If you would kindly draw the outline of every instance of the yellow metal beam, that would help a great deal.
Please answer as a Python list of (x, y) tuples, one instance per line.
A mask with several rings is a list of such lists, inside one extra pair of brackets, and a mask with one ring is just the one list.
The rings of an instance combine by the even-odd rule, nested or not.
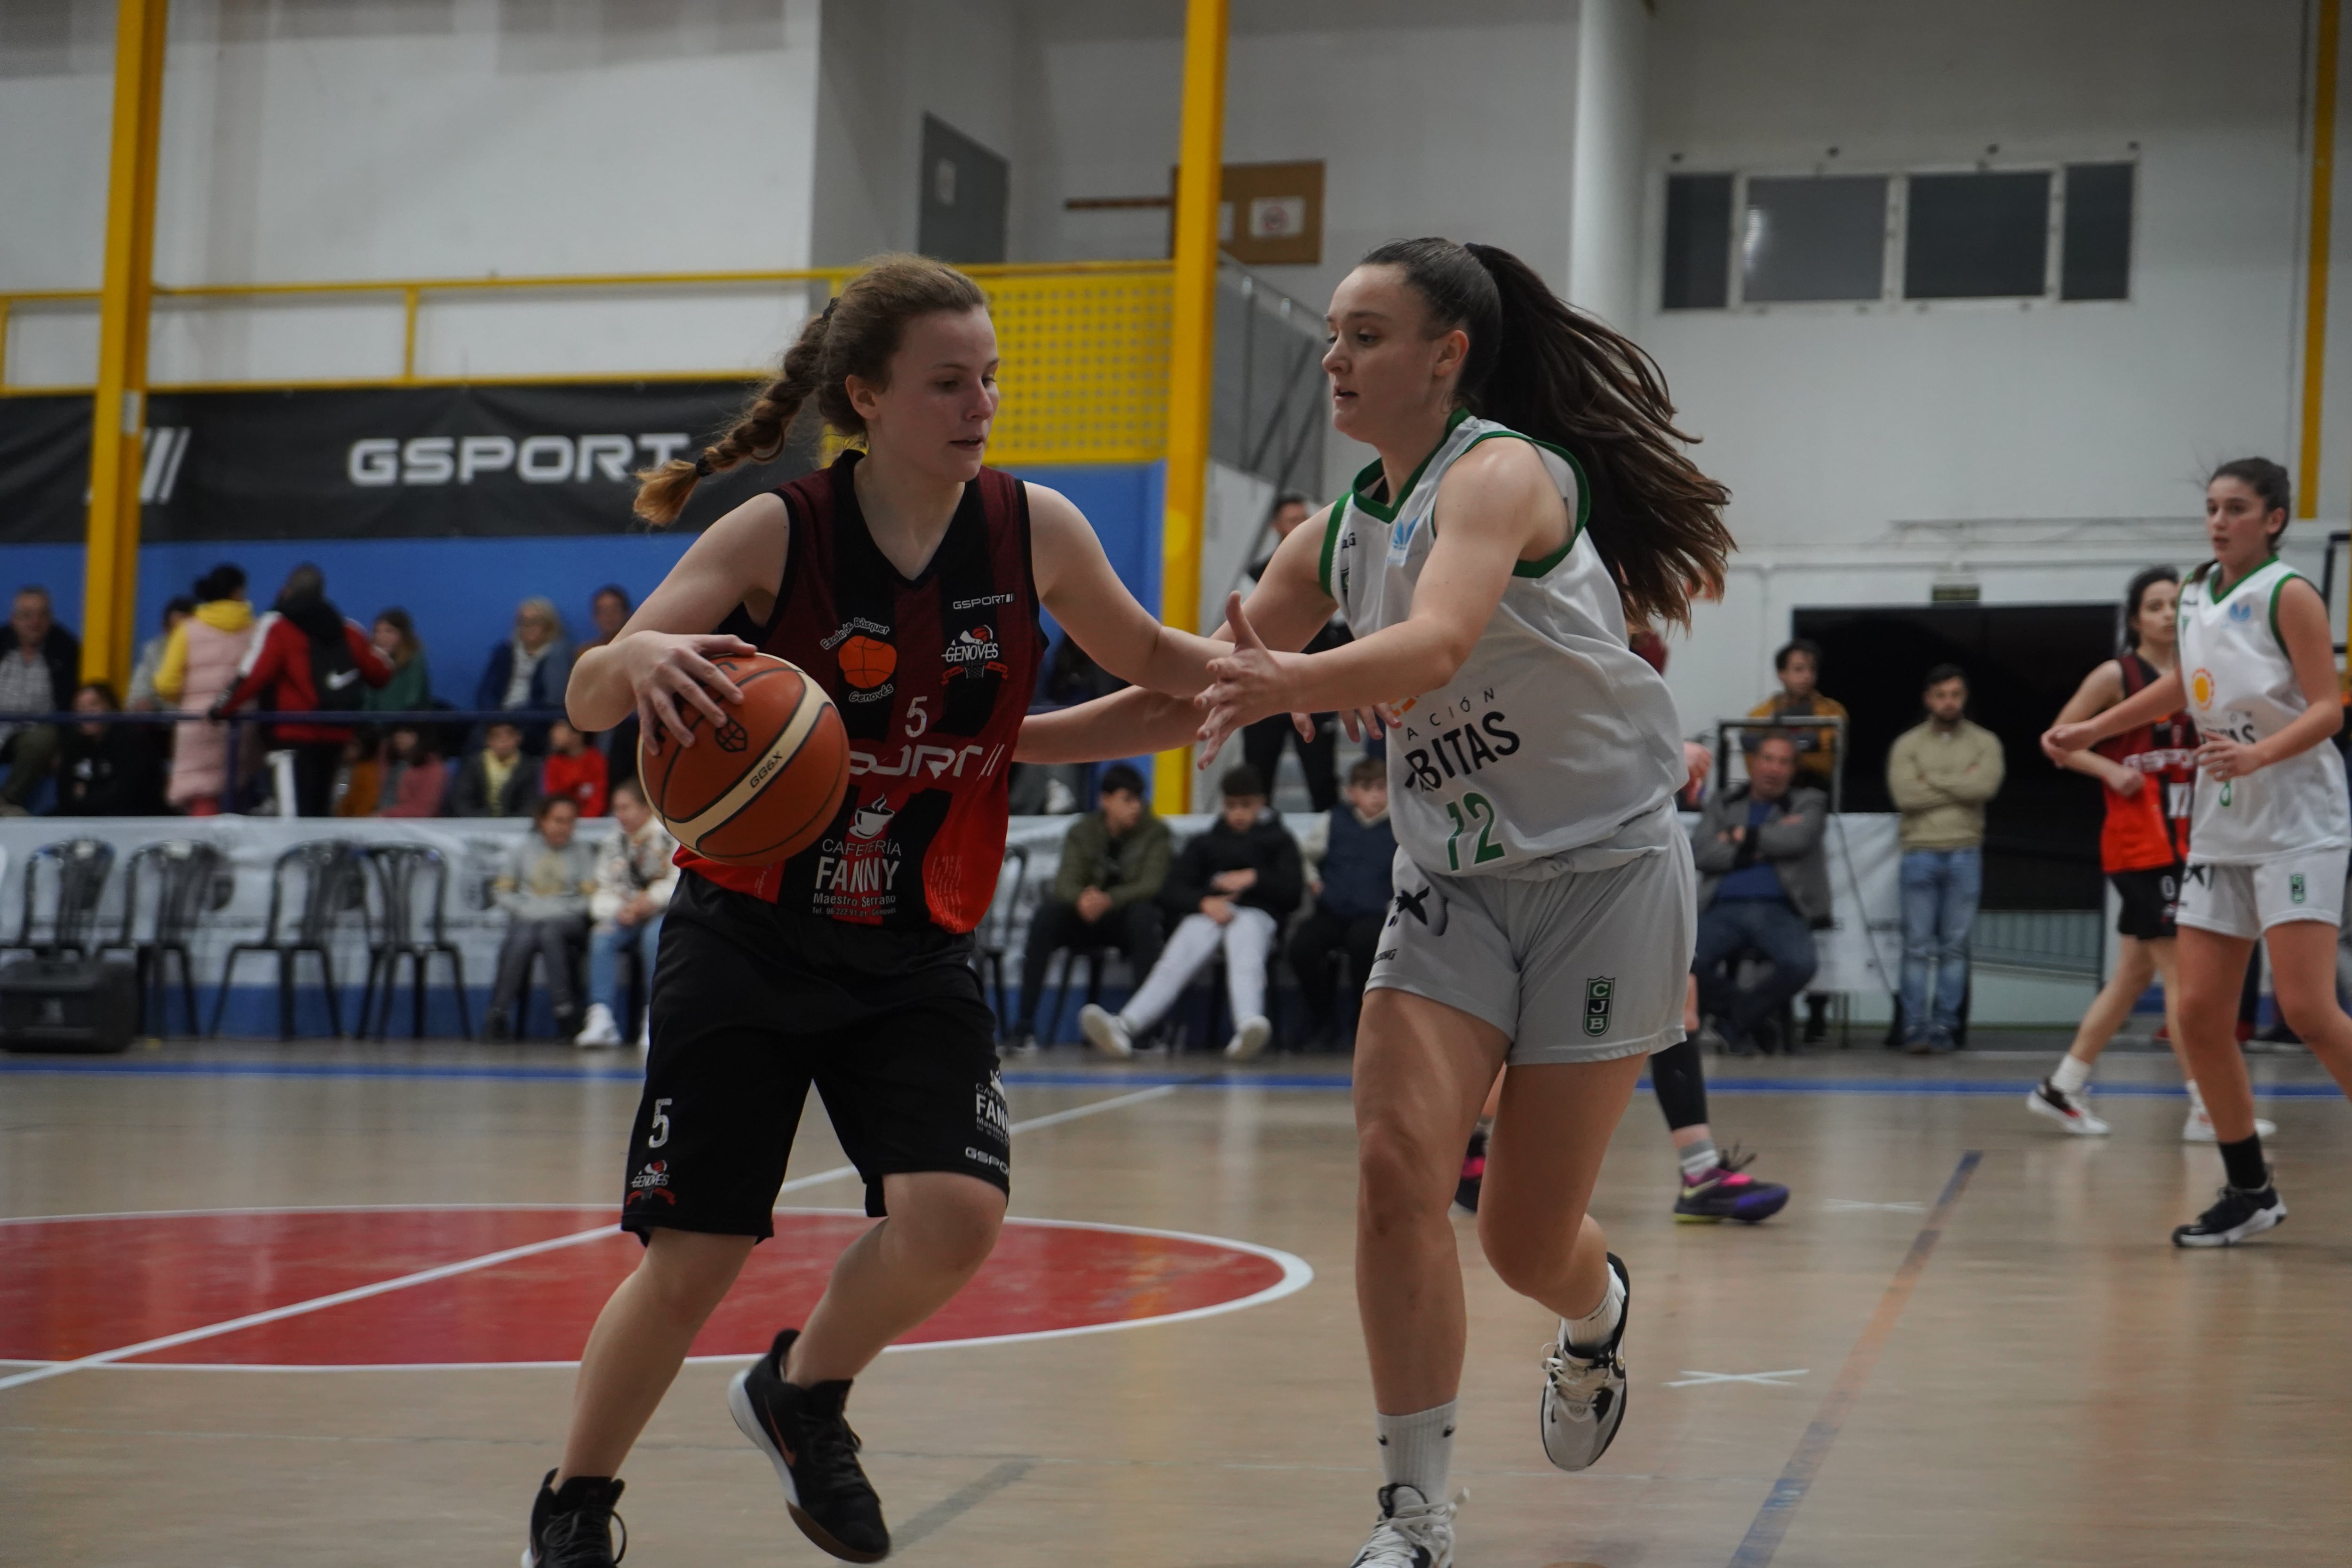
[(87, 532), (82, 679), (111, 681), (121, 692), (131, 670), (143, 452), (158, 126), (162, 97), (168, 0), (118, 0), (114, 95), (98, 371), (92, 426), (90, 503)]
[[(1228, 0), (1188, 0), (1174, 227), (1174, 279), (1170, 368), (1165, 511), (1163, 516), (1161, 620), (1169, 626), (1192, 630), (1197, 619), (1211, 426), (1223, 130), (1228, 24)], [(1193, 770), (1189, 749), (1160, 753), (1155, 765), (1155, 801), (1162, 813), (1190, 809)]]
[(2320, 0), (2315, 49), (2310, 209), (2306, 287), (2301, 438), (2297, 480), (2298, 517), (2315, 518), (2321, 473), (2323, 395), (2325, 383), (2340, 13), (2340, 0)]

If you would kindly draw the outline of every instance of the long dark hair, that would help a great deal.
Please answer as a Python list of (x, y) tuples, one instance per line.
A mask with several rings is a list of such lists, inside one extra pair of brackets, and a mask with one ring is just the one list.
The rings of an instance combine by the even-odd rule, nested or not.
[(1629, 619), (1687, 624), (1693, 599), (1719, 597), (1733, 539), (1721, 520), (1728, 489), (1701, 472), (1680, 448), (1696, 439), (1673, 424), (1675, 410), (1657, 364), (1640, 346), (1558, 298), (1527, 263), (1499, 247), (1427, 237), (1389, 242), (1368, 254), (1360, 264), (1394, 266), (1426, 303), (1436, 332), (1461, 327), (1470, 341), (1456, 395), (1475, 414), (1574, 451), (1587, 468), (1597, 498), (1587, 524), (1596, 549), (1617, 578)]
[(845, 379), (853, 374), (872, 385), (887, 385), (889, 362), (900, 345), (907, 322), (925, 314), (986, 309), (985, 296), (973, 279), (943, 263), (915, 255), (888, 255), (870, 261), (820, 313), (809, 317), (773, 379), (751, 400), (734, 424), (695, 459), (675, 458), (640, 473), (635, 512), (657, 527), (675, 521), (699, 479), (748, 460), (764, 462), (779, 455), (802, 408), (813, 396), (824, 424), (845, 437), (864, 435), (864, 421), (849, 400)]
[(2143, 569), (2129, 581), (2123, 603), (2121, 651), (2137, 652), (2139, 647), (2140, 635), (2137, 621), (2147, 592), (2158, 583), (2179, 584), (2179, 571), (2168, 565), (2158, 565)]

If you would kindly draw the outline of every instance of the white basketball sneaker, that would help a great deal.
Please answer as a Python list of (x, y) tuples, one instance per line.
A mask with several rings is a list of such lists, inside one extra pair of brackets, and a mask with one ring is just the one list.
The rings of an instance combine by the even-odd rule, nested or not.
[[(2193, 1080), (2186, 1084), (2190, 1108), (2180, 1136), (2185, 1143), (2213, 1144), (2218, 1142), (2218, 1136), (2199, 1088)], [(2276, 1123), (2256, 1117), (2254, 1126), (2256, 1135), (2268, 1140), (2276, 1133)]]
[(2091, 1111), (2087, 1094), (2080, 1091), (2071, 1094), (2057, 1089), (2050, 1079), (2044, 1079), (2026, 1097), (2026, 1108), (2035, 1114), (2056, 1122), (2072, 1134), (2082, 1136), (2106, 1136), (2111, 1130), (2108, 1124)]
[(616, 1021), (608, 1005), (603, 1003), (594, 1003), (589, 1007), (583, 1018), (582, 1026), (572, 1042), (577, 1047), (591, 1047), (619, 1046), (623, 1042)]
[(1609, 1447), (1622, 1421), (1628, 1380), (1620, 1350), (1630, 1315), (1630, 1279), (1624, 1263), (1612, 1252), (1607, 1261), (1626, 1294), (1620, 1321), (1607, 1344), (1591, 1352), (1580, 1352), (1568, 1345), (1565, 1321), (1544, 1357), (1545, 1383), (1539, 1403), (1540, 1434), (1547, 1457), (1556, 1468), (1571, 1472), (1583, 1470), (1598, 1461)]
[(1382, 1513), (1364, 1548), (1352, 1562), (1349, 1568), (1452, 1568), (1454, 1562), (1454, 1522), (1460, 1499), (1430, 1502), (1413, 1486), (1399, 1483), (1381, 1487), (1379, 1495)]
[(1225, 1048), (1225, 1057), (1234, 1061), (1248, 1061), (1261, 1054), (1271, 1036), (1271, 1023), (1265, 1016), (1253, 1016), (1242, 1022)]
[(1131, 1058), (1135, 1054), (1130, 1031), (1119, 1016), (1094, 1004), (1087, 1004), (1082, 1009), (1079, 1018), (1081, 1031), (1091, 1044), (1107, 1056), (1121, 1059)]

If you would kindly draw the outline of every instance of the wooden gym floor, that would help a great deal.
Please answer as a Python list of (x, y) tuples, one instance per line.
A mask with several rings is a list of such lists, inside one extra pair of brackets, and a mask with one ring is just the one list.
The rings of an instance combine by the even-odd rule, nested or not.
[[(1496, 1285), (1460, 1221), (1473, 1323), (1457, 1468), (1466, 1565), (2333, 1564), (2352, 1561), (2352, 1115), (2305, 1058), (2262, 1058), (2288, 1225), (2235, 1252), (2176, 1253), (2166, 1233), (2210, 1200), (2219, 1159), (2177, 1142), (2184, 1105), (2168, 1058), (2116, 1056), (2103, 1075), (2112, 1140), (2069, 1141), (2019, 1103), (2049, 1052), (1924, 1063), (1864, 1049), (1778, 1063), (1713, 1061), (1717, 1135), (1763, 1152), (1756, 1170), (1795, 1188), (1789, 1210), (1759, 1229), (1675, 1226), (1669, 1145), (1646, 1092), (1619, 1130), (1596, 1209), (1633, 1273), (1630, 1413), (1601, 1468), (1571, 1478), (1546, 1467), (1532, 1427), (1544, 1315)], [(604, 1235), (635, 1087), (626, 1053), (250, 1045), (154, 1051), (111, 1062), (0, 1061), (0, 1563), (42, 1564), (511, 1564), (533, 1485), (554, 1459), (571, 1381), (565, 1360), (635, 1244)], [(1084, 1225), (1022, 1226), (925, 1351), (887, 1356), (861, 1381), (851, 1411), (908, 1563), (1207, 1568), (1345, 1564), (1369, 1527), (1378, 1478), (1351, 1287), (1352, 1142), (1348, 1099), (1327, 1058), (1227, 1077), (1198, 1058), (1118, 1070), (1059, 1053), (1013, 1066), (1016, 1215)], [(632, 1564), (824, 1563), (788, 1523), (769, 1471), (727, 1420), (725, 1359), (688, 1365), (626, 1469)], [(791, 1215), (702, 1350), (745, 1355), (810, 1294), (855, 1219)], [(839, 1210), (857, 1198), (814, 1101), (784, 1204)]]

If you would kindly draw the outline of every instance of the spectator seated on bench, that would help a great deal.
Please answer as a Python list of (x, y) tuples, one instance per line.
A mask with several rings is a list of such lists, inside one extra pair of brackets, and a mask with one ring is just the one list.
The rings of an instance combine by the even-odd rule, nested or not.
[[(1701, 1007), (1735, 1054), (1750, 1054), (1759, 1025), (1779, 1014), (1811, 978), (1818, 965), (1811, 929), (1831, 911), (1831, 887), (1823, 846), (1828, 798), (1822, 790), (1796, 784), (1799, 752), (1793, 737), (1777, 732), (1765, 735), (1748, 758), (1748, 778), (1709, 799), (1693, 833), (1699, 909), (1694, 966)], [(1738, 961), (1750, 952), (1769, 963), (1769, 974), (1750, 987), (1736, 984)]]
[(1097, 809), (1076, 819), (1066, 836), (1055, 885), (1040, 900), (1024, 938), (1019, 1016), (1011, 1034), (1014, 1050), (1034, 1050), (1038, 1010), (1050, 958), (1058, 951), (1099, 954), (1117, 948), (1139, 976), (1149, 972), (1160, 955), (1165, 922), (1159, 900), (1168, 878), (1173, 853), (1171, 831), (1150, 810), (1140, 773), (1125, 763), (1107, 768), (1099, 783)]
[(1090, 1042), (1115, 1058), (1133, 1055), (1133, 1037), (1159, 1022), (1198, 973), (1223, 952), (1234, 1031), (1225, 1048), (1229, 1059), (1246, 1060), (1262, 1052), (1273, 1031), (1265, 1012), (1267, 966), (1281, 923), (1299, 903), (1304, 876), (1298, 845), (1267, 805), (1266, 786), (1256, 770), (1244, 763), (1228, 771), (1221, 781), (1221, 817), (1181, 850), (1162, 900), (1180, 918), (1161, 955), (1126, 1007), (1116, 1015), (1091, 1004), (1081, 1012), (1081, 1026)]
[[(625, 949), (637, 953), (638, 977), (649, 994), (662, 924), (679, 874), (672, 860), (678, 846), (647, 805), (640, 781), (633, 771), (612, 787), (611, 813), (620, 830), (599, 871), (590, 907), (594, 922), (589, 943), (589, 1006), (574, 1045), (583, 1047), (620, 1045), (629, 1013), (627, 990), (619, 982), (618, 956)], [(641, 1049), (649, 1045), (650, 1010), (635, 1038)]]
[(589, 931), (591, 900), (597, 888), (597, 850), (576, 837), (578, 809), (569, 797), (551, 797), (536, 803), (534, 827), (516, 844), (492, 884), (493, 902), (510, 919), (501, 948), (485, 1034), (489, 1040), (518, 1038), (531, 957), (541, 959), (558, 1038), (570, 1039), (579, 1032), (581, 1018), (574, 959)]
[(1317, 868), (1308, 886), (1315, 906), (1292, 934), (1287, 952), (1297, 979), (1307, 1026), (1307, 1050), (1336, 1048), (1338, 1038), (1335, 959), (1343, 952), (1349, 959), (1348, 985), (1359, 995), (1368, 975), (1388, 911), (1396, 845), (1388, 813), (1387, 774), (1383, 762), (1363, 757), (1350, 769), (1342, 803), (1334, 805), (1304, 849)]

